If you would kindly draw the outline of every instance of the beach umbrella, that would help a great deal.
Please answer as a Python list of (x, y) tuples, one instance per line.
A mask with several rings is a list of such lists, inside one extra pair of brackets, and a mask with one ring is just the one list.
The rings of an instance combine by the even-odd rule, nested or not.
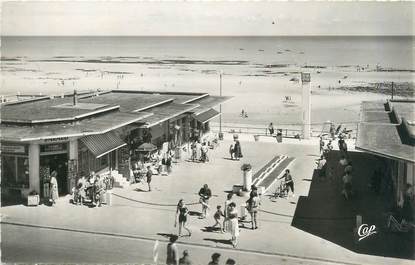
[(157, 146), (153, 145), (155, 144), (148, 143), (144, 143), (140, 145), (137, 149), (138, 152), (149, 152), (157, 150)]

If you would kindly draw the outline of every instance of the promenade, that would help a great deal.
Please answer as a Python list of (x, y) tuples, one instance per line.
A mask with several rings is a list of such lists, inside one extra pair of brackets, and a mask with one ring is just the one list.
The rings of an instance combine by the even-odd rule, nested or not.
[[(197, 264), (207, 264), (213, 252), (223, 253), (223, 259), (230, 257), (235, 259), (240, 264), (280, 264), (281, 259), (303, 260), (305, 264), (412, 264), (409, 260), (371, 256), (354, 252), (329, 238), (308, 232), (293, 224), (299, 202), (310, 195), (310, 187), (314, 181), (313, 174), (319, 151), (318, 139), (307, 140), (285, 139), (283, 143), (276, 143), (275, 138), (261, 136), (260, 141), (254, 142), (253, 136), (240, 136), (244, 158), (240, 161), (230, 161), (228, 151), (232, 135), (225, 135), (225, 140), (220, 142), (220, 146), (214, 150), (210, 150), (210, 161), (206, 163), (197, 163), (186, 161), (186, 155), (173, 166), (173, 173), (168, 176), (153, 176), (152, 191), (147, 193), (147, 184), (134, 184), (127, 188), (121, 189), (117, 188), (113, 189), (112, 205), (99, 208), (89, 208), (85, 206), (76, 206), (69, 203), (70, 196), (60, 198), (56, 206), (50, 207), (43, 205), (36, 207), (27, 207), (23, 205), (14, 205), (2, 207), (2, 258), (4, 262), (19, 262), (19, 255), (8, 251), (8, 240), (14, 237), (12, 230), (3, 229), (11, 224), (29, 225), (30, 227), (53, 229), (143, 240), (151, 242), (160, 241), (159, 252), (159, 262), (165, 260), (165, 245), (169, 235), (178, 233), (174, 226), (175, 206), (182, 197), (188, 205), (190, 210), (189, 227), (192, 231), (192, 236), (179, 238), (179, 250), (196, 247), (205, 248), (196, 256), (192, 254), (192, 260)], [(229, 242), (230, 235), (212, 231), (208, 228), (214, 223), (212, 211), (219, 205), (223, 205), (227, 194), (234, 184), (242, 184), (242, 173), (239, 167), (244, 163), (252, 163), (254, 173), (276, 155), (285, 155), (296, 158), (289, 167), (295, 182), (295, 197), (272, 201), (267, 194), (262, 197), (261, 212), (259, 216), (260, 228), (256, 230), (250, 230), (250, 223), (246, 223), (246, 227), (241, 227), (239, 243), (235, 250)], [(207, 219), (198, 219), (197, 215), (202, 210), (198, 202), (198, 191), (206, 182), (214, 193), (210, 201), (211, 213)], [(146, 250), (140, 261), (136, 260), (133, 255), (128, 260), (128, 254), (122, 258), (115, 256), (108, 257), (108, 263), (125, 262), (151, 263), (153, 252)], [(339, 200), (325, 200), (330, 209), (337, 208)], [(349, 206), (341, 214), (349, 218), (355, 218)], [(248, 199), (234, 196), (234, 200), (239, 206)], [(250, 256), (252, 260), (243, 259), (240, 253)], [(352, 229), (349, 235), (343, 231), (341, 235), (353, 236)], [(51, 262), (46, 258), (37, 262)], [(312, 215), (313, 209), (308, 209), (308, 214)], [(334, 234), (341, 231), (329, 231)], [(268, 192), (274, 191), (273, 186)], [(140, 248), (133, 251), (140, 252)]]

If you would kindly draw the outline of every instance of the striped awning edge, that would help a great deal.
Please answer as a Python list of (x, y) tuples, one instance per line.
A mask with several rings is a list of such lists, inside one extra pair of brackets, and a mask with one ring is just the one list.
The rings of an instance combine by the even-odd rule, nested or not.
[(86, 136), (80, 139), (83, 144), (93, 153), (96, 158), (98, 158), (108, 153), (121, 147), (126, 145), (126, 143), (121, 140), (114, 132), (107, 132), (109, 133), (94, 135)]
[(209, 110), (202, 113), (198, 115), (195, 115), (195, 119), (202, 123), (205, 123), (214, 118), (220, 115), (221, 114), (217, 111), (213, 109), (209, 109)]

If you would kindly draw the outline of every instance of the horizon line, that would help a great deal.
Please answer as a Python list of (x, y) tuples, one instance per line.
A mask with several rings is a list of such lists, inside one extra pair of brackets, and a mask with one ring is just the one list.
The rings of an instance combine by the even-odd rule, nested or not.
[(283, 34), (279, 35), (1, 35), (0, 33), (0, 37), (415, 37), (415, 35), (403, 34), (384, 34), (380, 35), (370, 34), (338, 34), (340, 35), (323, 34), (287, 35)]

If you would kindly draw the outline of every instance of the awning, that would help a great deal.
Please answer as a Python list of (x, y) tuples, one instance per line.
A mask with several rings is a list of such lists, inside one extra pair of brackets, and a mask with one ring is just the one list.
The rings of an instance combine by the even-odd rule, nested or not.
[(93, 153), (96, 158), (98, 158), (108, 153), (121, 147), (126, 145), (126, 143), (121, 140), (114, 132), (108, 132), (108, 133), (96, 135), (92, 135), (81, 138), (81, 142), (85, 144), (89, 150)]
[(214, 118), (220, 115), (221, 114), (217, 111), (213, 109), (209, 109), (209, 110), (198, 115), (195, 115), (194, 118), (200, 122), (203, 123), (205, 123)]

